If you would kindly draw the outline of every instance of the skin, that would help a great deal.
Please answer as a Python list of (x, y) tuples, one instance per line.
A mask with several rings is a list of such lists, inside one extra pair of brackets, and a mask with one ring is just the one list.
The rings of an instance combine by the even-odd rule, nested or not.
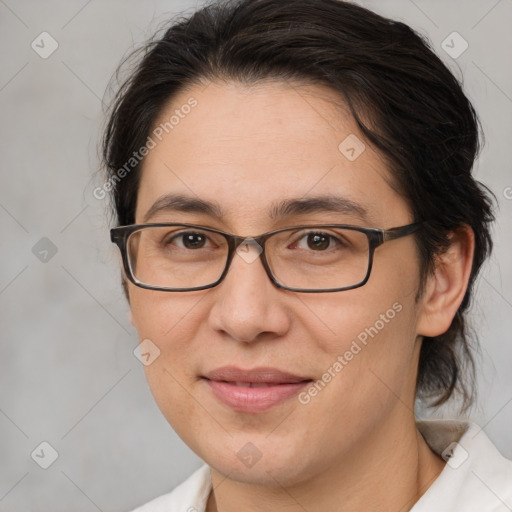
[[(192, 292), (157, 292), (129, 285), (132, 321), (141, 340), (150, 338), (162, 353), (144, 372), (159, 409), (186, 444), (211, 466), (214, 491), (208, 501), (207, 512), (337, 510), (409, 510), (443, 469), (444, 461), (431, 451), (417, 430), (414, 415), (415, 383), (422, 336), (434, 336), (446, 331), (463, 297), (469, 276), (474, 242), (470, 228), (454, 232), (450, 249), (439, 260), (420, 300), (415, 300), (419, 284), (419, 265), (413, 236), (386, 243), (376, 250), (371, 277), (365, 286), (344, 292), (309, 294), (278, 289), (269, 280), (259, 259), (249, 263), (236, 255), (224, 281), (215, 288)], [(364, 139), (334, 91), (317, 85), (268, 82), (250, 86), (227, 82), (191, 86), (172, 99), (154, 125), (167, 118), (193, 95), (199, 104), (152, 149), (144, 161), (135, 220), (139, 224), (154, 202), (164, 193), (175, 192), (218, 202), (226, 212), (222, 220), (191, 212), (160, 212), (150, 222), (191, 222), (245, 236), (253, 236), (273, 229), (305, 223), (342, 223), (387, 229), (414, 221), (406, 200), (391, 187), (392, 177), (381, 156), (366, 143), (366, 150), (354, 161), (349, 161), (337, 148), (350, 133)], [(270, 366), (318, 380), (363, 330), (372, 325), (396, 302), (403, 308), (306, 406), (293, 397), (261, 414), (238, 413), (217, 400), (200, 376), (223, 365), (243, 367)], [(271, 220), (266, 212), (272, 201), (335, 192), (364, 206), (371, 217), (364, 222), (354, 215), (324, 212)], [(244, 465), (236, 454), (248, 441), (258, 448), (262, 458), (250, 468)]]

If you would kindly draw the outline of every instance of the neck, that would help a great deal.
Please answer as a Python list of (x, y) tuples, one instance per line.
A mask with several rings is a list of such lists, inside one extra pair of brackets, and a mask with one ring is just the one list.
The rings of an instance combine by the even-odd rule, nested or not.
[(414, 417), (410, 417), (405, 425), (403, 416), (400, 422), (391, 422), (373, 432), (371, 437), (362, 439), (346, 454), (341, 457), (337, 464), (297, 484), (286, 487), (280, 486), (278, 482), (271, 488), (233, 481), (211, 468), (213, 487), (215, 491), (211, 493), (207, 505), (206, 512), (237, 512), (241, 510), (248, 512), (289, 512), (309, 510), (335, 510), (339, 512), (352, 512), (356, 510), (395, 510), (408, 511), (426, 491), (437, 477), (445, 465), (444, 461), (430, 449), (416, 427)]

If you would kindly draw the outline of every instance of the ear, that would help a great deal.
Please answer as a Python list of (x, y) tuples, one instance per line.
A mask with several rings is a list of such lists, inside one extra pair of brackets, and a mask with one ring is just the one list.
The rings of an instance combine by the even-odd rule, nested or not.
[(432, 337), (440, 335), (447, 331), (465, 295), (471, 271), (475, 244), (473, 231), (468, 225), (464, 225), (449, 234), (450, 244), (446, 251), (436, 257), (434, 273), (428, 276), (423, 295), (420, 300), (421, 304), (417, 327), (417, 335)]

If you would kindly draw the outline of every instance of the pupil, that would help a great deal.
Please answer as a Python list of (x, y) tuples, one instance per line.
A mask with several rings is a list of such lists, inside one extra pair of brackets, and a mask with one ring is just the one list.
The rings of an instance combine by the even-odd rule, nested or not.
[(186, 234), (184, 240), (184, 245), (189, 248), (194, 248), (201, 247), (204, 243), (204, 236), (199, 234)]
[(310, 234), (308, 237), (308, 246), (313, 249), (324, 249), (328, 248), (329, 244), (329, 237), (319, 234)]

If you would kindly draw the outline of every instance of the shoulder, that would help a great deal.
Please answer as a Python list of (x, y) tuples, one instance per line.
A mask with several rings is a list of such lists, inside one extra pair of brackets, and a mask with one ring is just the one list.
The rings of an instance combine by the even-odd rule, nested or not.
[(210, 469), (208, 465), (204, 464), (173, 490), (169, 493), (158, 497), (131, 511), (132, 512), (204, 512), (207, 500), (211, 490), (211, 482)]
[(450, 420), (425, 420), (417, 422), (418, 428), (432, 450), (442, 457), (446, 462), (443, 471), (413, 508), (411, 512), (425, 512), (433, 510), (440, 512), (454, 512), (458, 511), (471, 512), (503, 512), (512, 510), (512, 462), (501, 454), (482, 428), (473, 423)]

